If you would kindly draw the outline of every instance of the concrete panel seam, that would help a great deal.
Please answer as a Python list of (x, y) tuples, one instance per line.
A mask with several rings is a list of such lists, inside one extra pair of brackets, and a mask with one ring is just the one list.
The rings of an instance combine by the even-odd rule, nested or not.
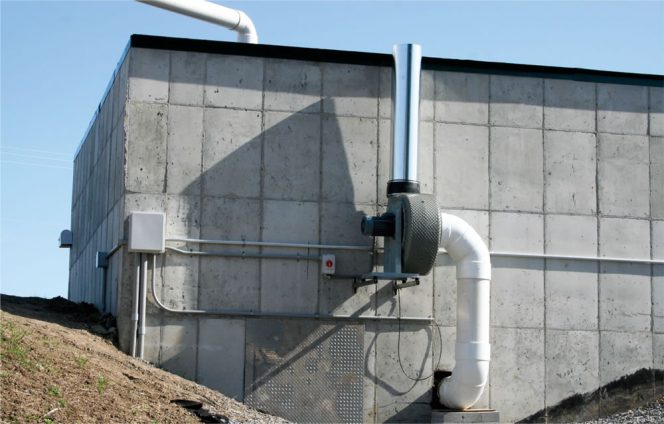
[[(324, 138), (324, 120), (322, 112), (323, 112), (323, 97), (325, 80), (324, 75), (325, 71), (325, 67), (319, 65), (320, 76), (319, 97), (321, 105), (318, 112), (319, 116), (318, 124), (319, 126), (319, 159), (318, 164), (319, 168), (318, 201), (318, 229), (317, 233), (319, 242), (322, 240), (322, 230), (323, 214), (321, 205), (323, 201), (323, 154), (324, 148), (323, 144)], [(319, 313), (321, 313), (321, 303), (320, 301), (322, 289), (319, 278), (317, 286), (317, 304), (315, 310)]]
[[(487, 111), (488, 143), (487, 152), (488, 158), (487, 163), (488, 181), (487, 209), (489, 213), (488, 222), (488, 234), (491, 234), (492, 221), (491, 217), (492, 205), (492, 168), (491, 164), (492, 144), (492, 127), (490, 124), (490, 119), (492, 111), (492, 92), (491, 88), (492, 84), (492, 76), (489, 74), (488, 83), (488, 93), (487, 102), (488, 100)], [(491, 237), (488, 237), (488, 249), (492, 250), (492, 242)], [(489, 394), (489, 404), (491, 404), (491, 397)]]
[[(542, 130), (541, 134), (542, 152), (542, 215), (542, 230), (543, 252), (547, 252), (546, 239), (546, 232), (548, 217), (547, 211), (546, 192), (547, 180), (546, 157), (546, 152), (544, 144), (545, 132), (545, 111), (546, 99), (545, 82), (542, 78)], [(544, 389), (543, 393), (544, 401), (544, 418), (548, 421), (547, 390), (547, 368), (548, 364), (546, 352), (547, 353), (547, 302), (546, 296), (547, 290), (547, 259), (545, 259), (543, 266), (544, 271), (542, 276), (543, 286), (543, 306), (542, 310), (543, 314), (543, 326), (544, 362), (543, 366), (544, 370)]]
[[(259, 225), (259, 240), (263, 241), (264, 233), (265, 207), (264, 203), (265, 185), (265, 147), (266, 117), (266, 113), (264, 113), (265, 105), (265, 95), (267, 72), (263, 71), (261, 82), (261, 115), (260, 154), (259, 200), (259, 211), (258, 215)], [(263, 289), (262, 285), (263, 279), (263, 271), (262, 260), (259, 260), (259, 266), (257, 272), (258, 281), (257, 300), (257, 310), (261, 311), (263, 306), (262, 303), (262, 293)]]
[[(600, 161), (599, 152), (599, 144), (600, 140), (598, 130), (599, 126), (598, 122), (599, 118), (598, 109), (598, 86), (594, 83), (595, 99), (595, 162), (595, 185), (596, 189), (595, 198), (595, 208), (598, 216), (600, 213), (600, 207), (599, 172), (599, 165)], [(597, 286), (597, 329), (598, 335), (597, 358), (599, 366), (598, 373), (599, 380), (602, 381), (601, 353), (602, 340), (601, 323), (601, 288), (600, 267), (598, 263), (596, 276)], [(601, 244), (600, 233), (600, 220), (596, 219), (596, 237), (597, 241), (596, 252), (597, 256), (600, 256), (600, 248)], [(598, 408), (601, 412), (602, 401), (601, 396), (598, 401)]]
[[(650, 305), (651, 309), (650, 324), (651, 332), (653, 333), (652, 342), (652, 348), (653, 374), (654, 372), (654, 361), (656, 353), (656, 343), (654, 335), (655, 333), (655, 287), (654, 288), (655, 280), (655, 265), (651, 263), (650, 268)], [(653, 233), (653, 224), (651, 220), (650, 225), (650, 255), (652, 259), (654, 256), (654, 243), (652, 235)], [(654, 377), (652, 381), (655, 381)]]

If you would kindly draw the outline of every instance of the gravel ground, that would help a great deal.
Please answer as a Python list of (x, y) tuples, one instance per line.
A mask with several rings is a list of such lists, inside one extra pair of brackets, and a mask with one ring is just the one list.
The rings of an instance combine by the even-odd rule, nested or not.
[(588, 423), (607, 424), (617, 424), (636, 423), (641, 424), (660, 423), (664, 423), (664, 395), (654, 402), (644, 407), (613, 415), (609, 417), (600, 419), (596, 421), (591, 421)]

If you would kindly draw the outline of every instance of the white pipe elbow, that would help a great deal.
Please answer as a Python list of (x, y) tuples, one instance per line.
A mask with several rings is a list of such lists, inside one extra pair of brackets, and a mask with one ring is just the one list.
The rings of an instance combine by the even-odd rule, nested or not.
[(444, 213), (441, 213), (441, 223), (440, 246), (445, 249), (455, 263), (457, 276), (458, 279), (469, 278), (475, 278), (489, 280), (491, 279), (491, 264), (489, 251), (482, 239), (472, 227), (462, 219), (456, 216)]
[(457, 409), (464, 410), (470, 408), (478, 401), (482, 394), (487, 381), (489, 370), (489, 361), (461, 361), (457, 359), (452, 376), (444, 378), (439, 387), (438, 394), (440, 402), (450, 409)]
[(452, 215), (441, 213), (441, 228), (440, 247), (445, 248), (456, 265), (458, 286), (457, 295), (457, 337), (455, 349), (455, 365), (451, 376), (444, 378), (439, 387), (438, 392), (440, 402), (449, 408), (462, 410), (472, 407), (481, 396), (488, 378), (490, 355), (489, 332), (490, 287), (491, 269), (490, 257), (488, 249), (480, 237), (471, 226), (461, 219)]
[(225, 27), (238, 33), (238, 41), (242, 42), (255, 44), (258, 43), (258, 35), (254, 23), (243, 11), (230, 8), (211, 2), (204, 0), (136, 0), (139, 2), (147, 4), (167, 10), (189, 16), (198, 19)]
[(245, 12), (238, 10), (239, 18), (238, 25), (234, 29), (238, 34), (238, 41), (241, 42), (253, 44), (258, 44), (258, 36), (256, 28), (253, 22)]

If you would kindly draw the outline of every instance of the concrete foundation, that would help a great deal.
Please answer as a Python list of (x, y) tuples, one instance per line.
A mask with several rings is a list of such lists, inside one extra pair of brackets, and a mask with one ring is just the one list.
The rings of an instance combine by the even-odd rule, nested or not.
[[(372, 244), (358, 229), (362, 215), (383, 213), (390, 158), (390, 57), (379, 55), (134, 37), (75, 159), (69, 299), (90, 302), (117, 315), (121, 347), (128, 349), (130, 337), (131, 291), (138, 258), (121, 247), (111, 256), (104, 287), (101, 269), (93, 268), (96, 251), (110, 251), (127, 237), (126, 219), (133, 210), (166, 212), (167, 237), (357, 245)], [(570, 72), (538, 73), (527, 67), (498, 72), (487, 63), (455, 68), (452, 62), (425, 59), (422, 78), (420, 172), (423, 192), (435, 194), (441, 207), (468, 220), (494, 251), (527, 253), (664, 259), (663, 141), (662, 78), (632, 76), (620, 79), (589, 71), (581, 82)], [(297, 421), (431, 422), (434, 370), (452, 370), (456, 316), (456, 284), (452, 262), (443, 254), (419, 286), (403, 290), (396, 298), (388, 282), (352, 289), (352, 278), (324, 279), (317, 261), (188, 256), (171, 251), (157, 257), (156, 294), (172, 309), (232, 309), (260, 313), (343, 314), (392, 317), (432, 317), (437, 327), (424, 323), (283, 319), (207, 316), (165, 312), (148, 296), (146, 360), (255, 406)], [(662, 369), (664, 288), (663, 265), (494, 257), (491, 295), (492, 359), (489, 385), (476, 407), (500, 410), (500, 420), (513, 422), (554, 406), (571, 395), (586, 393), (640, 369)], [(362, 252), (335, 252), (338, 275), (349, 276), (380, 268), (381, 258)], [(319, 250), (218, 246), (168, 241), (169, 246), (195, 250), (317, 254)], [(652, 380), (652, 396), (663, 391), (662, 381)], [(596, 412), (612, 399), (599, 397)]]
[(500, 417), (498, 412), (491, 410), (452, 411), (434, 410), (432, 412), (431, 424), (446, 423), (487, 423), (496, 424), (500, 423)]

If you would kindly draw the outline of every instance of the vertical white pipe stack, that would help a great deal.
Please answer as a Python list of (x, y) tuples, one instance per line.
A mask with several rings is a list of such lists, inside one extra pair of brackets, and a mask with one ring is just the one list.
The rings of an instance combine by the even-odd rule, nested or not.
[(455, 352), (455, 365), (451, 375), (442, 380), (438, 393), (440, 402), (451, 409), (466, 409), (475, 404), (480, 397), (486, 384), (489, 371), (490, 351), (489, 335), (490, 325), (490, 290), (491, 268), (489, 251), (482, 239), (472, 227), (460, 218), (449, 214), (441, 213), (441, 223), (440, 246), (446, 249), (456, 265), (457, 283), (457, 324)]

